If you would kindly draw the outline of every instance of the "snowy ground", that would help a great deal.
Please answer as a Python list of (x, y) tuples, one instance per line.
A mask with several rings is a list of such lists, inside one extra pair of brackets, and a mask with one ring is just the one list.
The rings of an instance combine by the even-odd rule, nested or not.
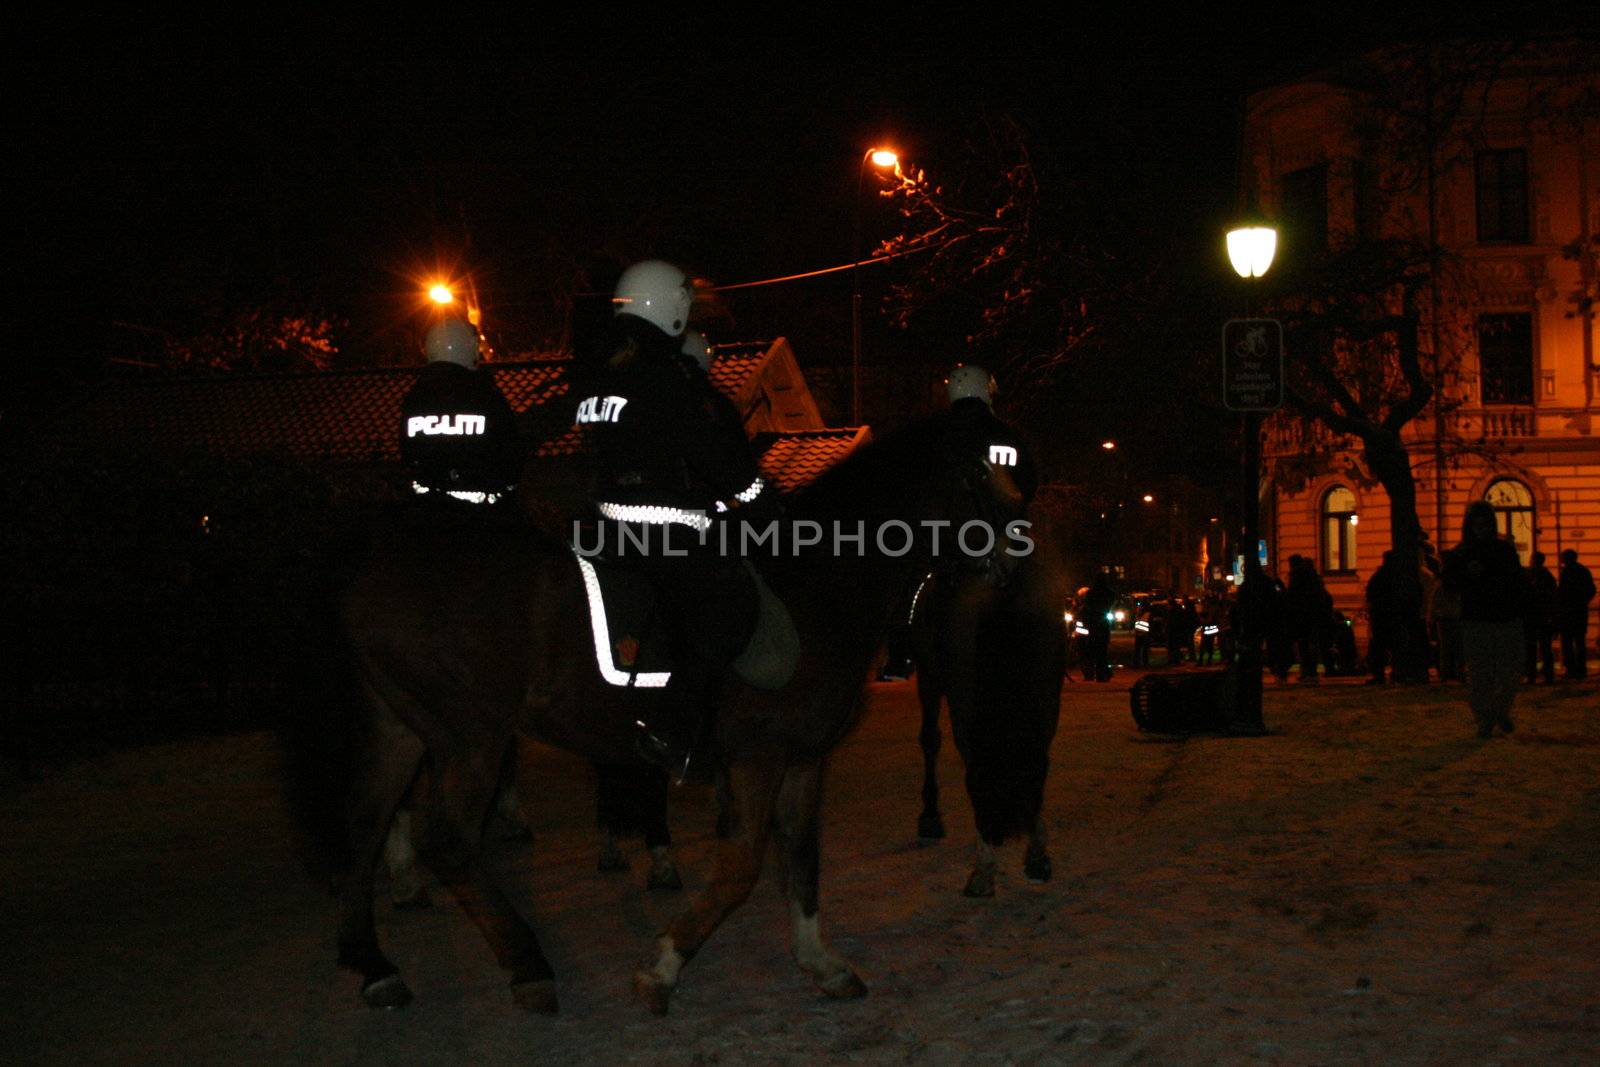
[[(1056, 881), (1039, 887), (1021, 879), (1019, 846), (1008, 850), (996, 899), (962, 899), (972, 829), (953, 752), (945, 750), (947, 842), (920, 846), (914, 838), (919, 764), (910, 685), (875, 685), (868, 721), (835, 756), (825, 810), (823, 927), (872, 987), (864, 1001), (826, 1002), (787, 958), (785, 906), (769, 880), (688, 968), (668, 1018), (652, 1018), (629, 996), (629, 973), (682, 895), (642, 892), (642, 855), (630, 876), (596, 874), (586, 767), (550, 750), (530, 749), (522, 777), (536, 843), (509, 851), (560, 981), (561, 1017), (521, 1015), (479, 935), (440, 891), (430, 912), (379, 911), (384, 943), (419, 997), (403, 1012), (375, 1013), (357, 1003), (355, 977), (333, 969), (333, 905), (293, 858), (273, 775), (274, 747), (264, 735), (160, 745), (58, 769), (41, 782), (0, 787), (0, 1059), (18, 1062), (641, 1063), (1593, 1063), (1600, 1045), (1600, 705), (1596, 684), (1524, 691), (1513, 738), (1475, 741), (1459, 687), (1375, 691), (1357, 686), (1268, 688), (1269, 738), (1160, 741), (1133, 732), (1122, 674), (1109, 687), (1073, 682), (1066, 689), (1049, 793)], [(673, 818), (690, 887), (702, 878), (712, 812), (704, 790), (680, 790)]]

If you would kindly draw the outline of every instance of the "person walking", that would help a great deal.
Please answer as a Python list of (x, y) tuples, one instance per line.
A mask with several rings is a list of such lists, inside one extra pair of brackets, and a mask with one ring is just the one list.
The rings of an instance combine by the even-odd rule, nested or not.
[(1318, 684), (1318, 666), (1324, 648), (1326, 626), (1333, 609), (1332, 599), (1311, 561), (1296, 554), (1289, 560), (1289, 581), (1285, 596), (1286, 608), (1290, 631), (1298, 644), (1301, 664), (1299, 683), (1311, 685)]
[(1586, 639), (1589, 605), (1596, 595), (1596, 587), (1590, 570), (1578, 562), (1577, 550), (1567, 549), (1561, 553), (1561, 568), (1558, 589), (1558, 624), (1560, 629), (1564, 676), (1570, 680), (1581, 680), (1587, 677), (1587, 654)]
[(1367, 583), (1365, 593), (1371, 630), (1368, 652), (1368, 664), (1372, 674), (1367, 685), (1383, 685), (1388, 679), (1386, 674), (1394, 649), (1395, 636), (1394, 629), (1396, 592), (1394, 552), (1389, 550), (1383, 553), (1382, 562)]
[(1555, 681), (1553, 645), (1558, 613), (1558, 580), (1545, 568), (1545, 555), (1540, 552), (1532, 552), (1528, 569), (1527, 613), (1524, 619), (1525, 659), (1525, 682), (1529, 685), (1535, 684), (1536, 678), (1541, 672), (1547, 685)]
[(1462, 680), (1463, 652), (1461, 630), (1461, 598), (1458, 592), (1448, 587), (1441, 580), (1434, 594), (1431, 607), (1431, 619), (1438, 636), (1438, 662), (1439, 678), (1441, 682)]
[(1497, 726), (1507, 734), (1515, 728), (1509, 713), (1516, 694), (1522, 663), (1522, 630), (1527, 584), (1514, 545), (1498, 536), (1495, 512), (1487, 502), (1476, 501), (1466, 510), (1461, 541), (1445, 558), (1442, 576), (1443, 585), (1459, 594), (1462, 606), (1462, 628), (1466, 667), (1470, 683), (1469, 703), (1477, 724), (1477, 736), (1487, 740)]
[(1108, 682), (1113, 675), (1108, 660), (1111, 631), (1111, 615), (1117, 595), (1106, 574), (1100, 573), (1096, 578), (1083, 603), (1080, 617), (1089, 631), (1087, 640), (1090, 663), (1086, 670), (1086, 675), (1092, 672), (1093, 680), (1097, 682)]

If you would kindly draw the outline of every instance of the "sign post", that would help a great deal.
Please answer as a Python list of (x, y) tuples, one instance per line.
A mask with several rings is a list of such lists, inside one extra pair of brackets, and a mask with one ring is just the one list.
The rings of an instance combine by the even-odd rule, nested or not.
[(1255, 737), (1266, 732), (1261, 713), (1264, 633), (1270, 616), (1270, 593), (1261, 563), (1265, 554), (1259, 531), (1259, 504), (1262, 416), (1282, 406), (1284, 395), (1284, 360), (1281, 324), (1277, 320), (1248, 318), (1227, 321), (1223, 328), (1223, 403), (1227, 409), (1244, 413), (1244, 442), (1241, 544), (1245, 576), (1239, 592), (1241, 632), (1238, 644), (1237, 683), (1229, 724), (1232, 733)]

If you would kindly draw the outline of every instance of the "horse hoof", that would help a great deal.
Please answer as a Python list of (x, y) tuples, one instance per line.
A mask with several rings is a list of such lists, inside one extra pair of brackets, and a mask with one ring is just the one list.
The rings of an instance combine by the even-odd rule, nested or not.
[(406, 910), (426, 909), (431, 907), (431, 897), (425, 888), (419, 886), (413, 891), (398, 893), (392, 896), (392, 906), (397, 909)]
[(941, 840), (947, 835), (941, 817), (937, 814), (919, 816), (917, 827), (918, 838), (925, 840)]
[(1030, 881), (1042, 883), (1051, 881), (1053, 872), (1052, 862), (1047, 854), (1041, 853), (1036, 855), (1031, 853), (1025, 857), (1024, 874)]
[(984, 868), (975, 868), (971, 873), (967, 882), (962, 891), (962, 895), (969, 898), (986, 898), (995, 896), (995, 873), (992, 869)]
[(646, 1005), (653, 1015), (663, 1016), (668, 1013), (672, 988), (659, 980), (650, 972), (642, 969), (635, 972), (633, 984), (634, 992)]
[(603, 846), (599, 853), (597, 863), (597, 871), (604, 873), (613, 873), (627, 870), (627, 864), (620, 850), (613, 845)]
[(551, 979), (514, 983), (511, 987), (512, 997), (516, 1006), (531, 1013), (546, 1015), (558, 1015), (559, 1008), (555, 982)]
[(369, 1007), (389, 1010), (401, 1008), (411, 1002), (413, 995), (398, 973), (394, 973), (368, 983), (361, 989), (361, 997)]
[(646, 889), (651, 890), (666, 890), (675, 891), (683, 889), (683, 883), (680, 875), (675, 866), (670, 863), (652, 866), (647, 880)]
[(854, 999), (866, 996), (868, 990), (866, 985), (853, 970), (847, 969), (820, 984), (821, 991), (830, 999)]

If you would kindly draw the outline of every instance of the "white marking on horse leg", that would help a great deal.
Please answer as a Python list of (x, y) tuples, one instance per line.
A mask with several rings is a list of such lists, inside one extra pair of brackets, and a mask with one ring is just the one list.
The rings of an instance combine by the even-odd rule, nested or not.
[(685, 962), (684, 958), (676, 951), (673, 939), (669, 936), (663, 936), (658, 941), (660, 953), (650, 973), (652, 978), (660, 985), (670, 989), (675, 987), (678, 976)]
[(520, 808), (519, 798), (514, 775), (510, 775), (503, 783), (497, 795), (496, 809), (498, 815), (523, 832), (531, 831), (529, 825)]
[(392, 901), (398, 904), (421, 903), (426, 897), (416, 865), (416, 854), (411, 838), (411, 814), (403, 808), (397, 811), (392, 821), (384, 845), (384, 860), (390, 876), (390, 892)]
[(848, 963), (828, 951), (822, 942), (817, 915), (805, 916), (799, 903), (791, 900), (794, 951), (799, 967), (816, 979), (821, 990), (828, 996), (835, 999), (848, 999), (866, 995), (867, 988)]
[(818, 915), (805, 916), (799, 902), (790, 901), (793, 930), (793, 950), (798, 964), (803, 970), (824, 982), (849, 968), (845, 962), (829, 952), (821, 939)]

